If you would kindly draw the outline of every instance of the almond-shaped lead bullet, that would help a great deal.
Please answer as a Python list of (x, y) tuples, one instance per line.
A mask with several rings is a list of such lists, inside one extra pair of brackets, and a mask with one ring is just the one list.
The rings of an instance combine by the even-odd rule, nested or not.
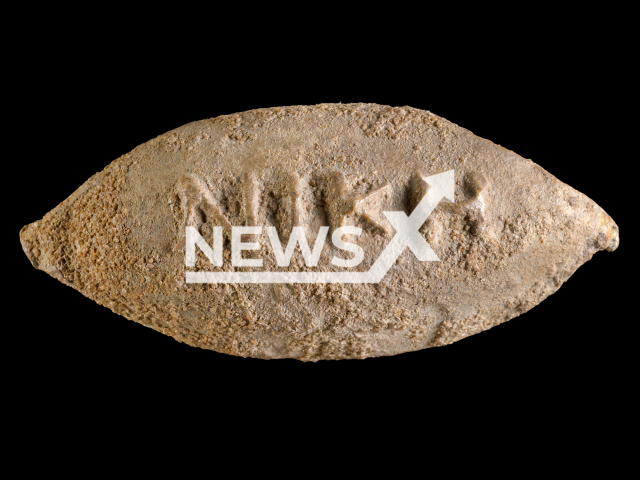
[(390, 355), (450, 343), (504, 322), (530, 309), (559, 288), (575, 270), (597, 251), (617, 249), (618, 226), (599, 206), (537, 165), (431, 113), (407, 107), (395, 108), (369, 104), (327, 104), (255, 110), (191, 123), (145, 143), (111, 163), (40, 220), (21, 229), (22, 247), (33, 265), (121, 315), (188, 344), (230, 354), (263, 358), (293, 358), (309, 361)]

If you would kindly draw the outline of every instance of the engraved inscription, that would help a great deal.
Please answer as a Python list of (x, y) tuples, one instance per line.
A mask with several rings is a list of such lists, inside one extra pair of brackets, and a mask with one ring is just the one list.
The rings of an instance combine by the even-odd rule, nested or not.
[(389, 228), (385, 225), (381, 214), (382, 202), (391, 190), (391, 186), (387, 183), (377, 188), (370, 190), (366, 195), (356, 195), (349, 192), (346, 178), (344, 174), (338, 172), (334, 172), (329, 176), (325, 193), (325, 205), (331, 229), (334, 230), (343, 226), (346, 216), (354, 214), (362, 218), (369, 224), (379, 229), (386, 234), (390, 233)]
[(465, 176), (464, 183), (464, 187), (465, 195), (470, 198), (461, 202), (457, 202), (446, 206), (450, 211), (457, 214), (464, 215), (469, 225), (469, 230), (472, 235), (477, 235), (482, 232), (483, 226), (485, 219), (485, 202), (482, 193), (487, 187), (488, 183), (485, 177), (480, 172), (470, 172)]
[[(487, 179), (480, 172), (469, 172), (464, 179), (464, 188), (465, 200), (453, 203), (442, 203), (438, 208), (451, 214), (460, 215), (464, 216), (469, 225), (469, 230), (471, 234), (476, 235), (482, 232), (483, 226), (485, 219), (485, 201), (483, 194), (488, 185)], [(407, 205), (411, 212), (429, 189), (429, 185), (424, 181), (422, 172), (419, 172), (412, 176), (410, 181)], [(428, 220), (424, 228), (428, 229), (435, 222), (435, 217)]]
[(255, 173), (251, 171), (243, 173), (241, 178), (242, 212), (246, 226), (255, 226), (260, 225), (259, 219), (260, 189)]
[[(361, 219), (364, 223), (385, 234), (390, 234), (391, 230), (381, 213), (392, 188), (390, 184), (386, 183), (363, 194), (352, 193), (346, 176), (338, 172), (333, 172), (326, 179), (322, 191), (324, 198), (323, 204), (332, 233), (344, 226), (348, 216), (353, 215)], [(177, 186), (176, 192), (181, 201), (185, 225), (194, 227), (204, 235), (212, 233), (213, 226), (223, 226), (224, 237), (231, 238), (231, 223), (207, 185), (203, 180), (191, 175), (183, 178)], [(275, 216), (271, 217), (280, 238), (287, 242), (294, 228), (305, 225), (306, 213), (303, 200), (303, 182), (296, 172), (287, 174), (282, 184), (282, 191), (276, 193)], [(485, 221), (485, 200), (483, 195), (488, 184), (487, 180), (480, 172), (470, 172), (464, 178), (463, 190), (465, 199), (454, 203), (443, 202), (437, 209), (442, 214), (462, 215), (468, 225), (467, 230), (473, 235), (480, 235)], [(261, 217), (260, 206), (262, 186), (253, 171), (242, 173), (239, 180), (240, 208), (240, 220), (247, 228), (270, 223)], [(424, 180), (424, 172), (418, 172), (409, 181), (407, 196), (407, 207), (410, 212), (416, 208), (420, 200), (425, 197), (430, 187)], [(435, 244), (438, 240), (441, 220), (435, 214), (420, 228), (423, 234), (429, 232), (428, 239)]]
[(279, 233), (281, 238), (288, 238), (294, 226), (302, 226), (304, 221), (303, 216), (304, 210), (301, 205), (302, 199), (302, 182), (297, 173), (292, 173), (288, 175), (285, 186), (285, 190), (280, 198), (277, 214), (277, 220)]
[(231, 225), (227, 218), (222, 212), (219, 206), (208, 187), (202, 180), (192, 176), (186, 176), (177, 185), (176, 192), (180, 200), (185, 225), (194, 227), (199, 230), (206, 224), (222, 226), (226, 236), (230, 235), (231, 229)]

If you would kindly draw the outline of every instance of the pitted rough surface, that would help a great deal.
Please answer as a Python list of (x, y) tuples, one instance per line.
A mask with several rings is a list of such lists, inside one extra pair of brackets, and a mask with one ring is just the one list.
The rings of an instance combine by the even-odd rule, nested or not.
[[(523, 314), (556, 290), (582, 264), (600, 249), (614, 251), (618, 244), (618, 227), (600, 207), (532, 162), (426, 111), (366, 104), (329, 104), (255, 110), (191, 123), (143, 144), (110, 164), (39, 221), (21, 229), (22, 246), (33, 265), (117, 313), (188, 344), (230, 354), (266, 358), (294, 358), (309, 361), (389, 355), (451, 343)], [(252, 267), (232, 267), (229, 246), (231, 226), (276, 226), (284, 246), (293, 226), (304, 226), (311, 247), (320, 226), (356, 225), (363, 233), (350, 239), (365, 249), (365, 260), (353, 270), (367, 271), (395, 233), (381, 211), (411, 211), (430, 188), (421, 178), (450, 170), (455, 170), (455, 203), (441, 202), (420, 230), (441, 261), (420, 263), (407, 248), (379, 284), (185, 284), (185, 271), (252, 271)], [(298, 248), (289, 267), (278, 267), (266, 235), (260, 235), (261, 250), (245, 253), (245, 258), (261, 258), (266, 271), (341, 271), (330, 258), (351, 256), (326, 241), (317, 267), (307, 267)], [(185, 226), (194, 226), (205, 239), (210, 239), (215, 225), (224, 227), (224, 265), (214, 268), (199, 250), (195, 268), (185, 267)]]

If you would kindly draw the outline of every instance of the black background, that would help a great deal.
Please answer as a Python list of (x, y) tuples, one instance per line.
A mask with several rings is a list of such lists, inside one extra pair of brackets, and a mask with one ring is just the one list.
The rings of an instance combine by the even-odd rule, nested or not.
[[(630, 219), (623, 210), (630, 199), (621, 197), (621, 183), (633, 176), (635, 124), (626, 122), (625, 113), (634, 107), (629, 62), (623, 37), (604, 39), (587, 27), (564, 35), (554, 29), (554, 42), (544, 43), (512, 29), (478, 44), (475, 36), (456, 43), (454, 33), (437, 41), (425, 35), (376, 43), (374, 39), (385, 32), (370, 32), (372, 38), (327, 44), (279, 35), (256, 36), (243, 45), (221, 34), (199, 43), (156, 36), (122, 46), (106, 42), (84, 44), (75, 33), (40, 37), (38, 48), (12, 58), (12, 88), (8, 95), (19, 104), (13, 111), (12, 142), (19, 147), (7, 178), (10, 221), (7, 233), (12, 275), (7, 301), (16, 305), (5, 340), (13, 352), (8, 370), (19, 404), (39, 405), (41, 420), (89, 409), (88, 419), (118, 407), (135, 412), (157, 409), (178, 422), (203, 418), (215, 411), (232, 417), (248, 412), (263, 418), (326, 419), (322, 413), (333, 412), (341, 418), (395, 425), (492, 416), (519, 425), (553, 416), (557, 435), (569, 428), (573, 434), (618, 422), (616, 406), (627, 401), (633, 381), (629, 374), (631, 351), (616, 347), (628, 336), (638, 314), (625, 311), (632, 303), (624, 275), (633, 263)], [(18, 233), (22, 226), (39, 219), (114, 159), (158, 135), (192, 121), (257, 108), (326, 102), (366, 102), (426, 109), (534, 161), (602, 206), (621, 227), (621, 246), (615, 253), (601, 252), (583, 266), (557, 292), (530, 311), (502, 325), (448, 346), (384, 358), (306, 363), (290, 360), (268, 361), (235, 357), (190, 347), (119, 316), (32, 267), (20, 248)], [(260, 428), (278, 429), (267, 420)], [(104, 32), (107, 40), (119, 32)]]

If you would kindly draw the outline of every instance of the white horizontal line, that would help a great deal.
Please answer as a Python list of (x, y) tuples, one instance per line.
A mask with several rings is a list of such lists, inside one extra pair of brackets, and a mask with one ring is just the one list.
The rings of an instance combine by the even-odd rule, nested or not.
[(370, 272), (186, 272), (186, 283), (248, 283), (252, 284), (259, 283), (378, 283), (379, 279), (374, 277)]

